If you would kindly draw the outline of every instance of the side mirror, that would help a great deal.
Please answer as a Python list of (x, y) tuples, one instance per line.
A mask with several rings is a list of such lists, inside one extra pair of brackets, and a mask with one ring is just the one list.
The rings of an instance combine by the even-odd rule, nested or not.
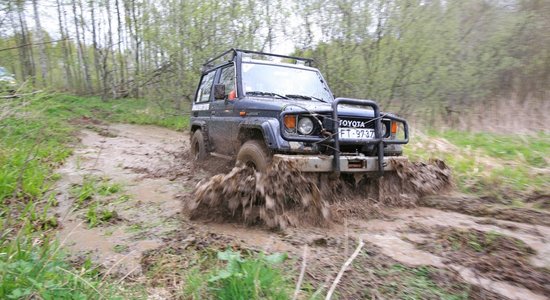
[(215, 84), (214, 87), (214, 96), (215, 100), (224, 100), (225, 98), (225, 85), (223, 84)]

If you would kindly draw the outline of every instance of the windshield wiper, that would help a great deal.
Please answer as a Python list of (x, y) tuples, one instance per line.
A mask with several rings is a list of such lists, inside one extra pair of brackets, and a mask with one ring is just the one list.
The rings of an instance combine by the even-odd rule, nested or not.
[(327, 101), (323, 100), (323, 99), (312, 96), (301, 95), (293, 94), (287, 94), (286, 97), (292, 98), (296, 98), (308, 100), (312, 100), (312, 99), (323, 102), (327, 103)]
[(248, 95), (252, 95), (265, 96), (279, 97), (283, 99), (289, 99), (288, 97), (275, 93), (270, 92), (254, 91), (250, 91), (245, 93)]

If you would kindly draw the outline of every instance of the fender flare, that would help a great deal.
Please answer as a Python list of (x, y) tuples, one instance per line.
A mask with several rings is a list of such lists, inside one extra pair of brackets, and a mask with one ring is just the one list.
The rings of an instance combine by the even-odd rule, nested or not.
[(280, 134), (280, 130), (279, 121), (273, 118), (265, 119), (248, 120), (238, 125), (239, 135), (242, 130), (251, 129), (259, 130), (261, 132), (267, 147), (270, 149), (283, 150), (290, 150), (290, 146), (288, 142), (282, 138)]

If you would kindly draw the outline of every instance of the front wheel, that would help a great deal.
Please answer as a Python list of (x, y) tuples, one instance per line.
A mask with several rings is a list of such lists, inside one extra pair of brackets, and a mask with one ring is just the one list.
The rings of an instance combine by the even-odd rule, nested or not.
[(208, 155), (206, 148), (204, 137), (201, 130), (197, 129), (194, 133), (191, 139), (191, 152), (192, 156), (195, 161), (201, 161), (205, 159)]
[(271, 162), (272, 155), (267, 148), (263, 142), (259, 140), (249, 140), (244, 143), (241, 147), (238, 153), (237, 158), (237, 166), (248, 166), (253, 168), (259, 172), (265, 172), (267, 168)]

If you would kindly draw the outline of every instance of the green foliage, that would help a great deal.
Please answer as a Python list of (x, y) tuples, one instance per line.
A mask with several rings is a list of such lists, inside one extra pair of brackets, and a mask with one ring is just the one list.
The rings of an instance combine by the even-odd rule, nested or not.
[(77, 269), (66, 262), (64, 254), (57, 244), (46, 238), (35, 236), (28, 231), (33, 229), (27, 222), (18, 234), (10, 237), (3, 234), (0, 238), (0, 299), (38, 298), (45, 299), (95, 299), (99, 298), (120, 299), (115, 292), (116, 288), (108, 285), (101, 281), (98, 273), (89, 262)]
[(256, 257), (242, 258), (240, 253), (227, 250), (218, 254), (218, 259), (227, 263), (225, 269), (219, 270), (208, 280), (211, 285), (210, 289), (217, 299), (288, 299), (290, 284), (283, 276), (280, 270), (276, 269), (275, 266), (285, 261), (287, 257), (286, 254), (275, 253), (267, 256), (262, 253), (258, 254)]
[(91, 200), (93, 196), (96, 192), (96, 179), (89, 177), (85, 177), (81, 185), (74, 185), (71, 190), (71, 194), (75, 199), (75, 203), (78, 208), (84, 205), (86, 201)]
[(106, 223), (117, 217), (118, 213), (114, 210), (109, 210), (105, 208), (100, 208), (100, 202), (95, 201), (89, 205), (86, 214), (86, 220), (89, 224), (89, 227), (95, 227), (103, 223)]
[[(417, 117), (425, 124), (433, 124), (435, 120), (442, 118), (450, 125), (449, 114), (456, 114), (458, 118), (468, 117), (472, 112), (472, 106), (517, 94), (523, 100), (531, 95), (546, 100), (543, 90), (547, 90), (550, 78), (544, 72), (550, 67), (549, 36), (543, 34), (546, 15), (550, 6), (539, 1), (514, 1), (514, 8), (505, 2), (468, 0), (462, 1), (413, 1), (407, 0), (385, 1), (380, 0), (366, 1), (355, 0), (329, 3), (319, 0), (307, 0), (294, 4), (302, 17), (307, 20), (302, 29), (296, 54), (313, 58), (325, 75), (334, 93), (339, 96), (373, 99), (379, 101), (386, 110)], [(320, 30), (323, 38), (320, 43), (315, 43), (315, 32)]]
[(71, 150), (64, 145), (74, 140), (71, 134), (72, 130), (65, 124), (54, 119), (49, 119), (43, 116), (22, 117), (14, 115), (0, 120), (0, 177), (0, 206), (6, 198), (39, 198), (48, 189), (55, 178), (50, 171), (57, 166), (71, 154)]
[(103, 182), (98, 188), (98, 194), (104, 196), (108, 196), (112, 194), (118, 193), (122, 188), (120, 184), (119, 183), (115, 183), (111, 184), (107, 182)]
[(528, 193), (544, 192), (550, 188), (550, 175), (546, 171), (550, 166), (548, 156), (550, 145), (550, 135), (541, 133), (534, 135), (519, 135), (511, 134), (507, 135), (488, 133), (473, 133), (454, 131), (430, 131), (428, 136), (419, 135), (414, 137), (415, 142), (409, 146), (405, 147), (405, 154), (413, 160), (436, 158), (442, 159), (451, 167), (455, 181), (460, 189), (465, 192), (479, 194), (505, 200), (514, 200)]
[[(285, 276), (281, 264), (287, 260), (287, 254), (277, 253), (269, 255), (262, 253), (249, 253), (245, 255), (228, 249), (222, 252), (212, 253), (210, 249), (197, 254), (192, 258), (185, 258), (186, 264), (193, 267), (185, 269), (181, 275), (185, 278), (185, 283), (180, 292), (182, 298), (203, 299), (289, 299), (294, 287), (290, 280)], [(155, 275), (161, 271), (156, 268), (163, 269), (161, 265), (152, 269)], [(161, 257), (160, 261), (164, 261)]]
[(154, 103), (145, 99), (118, 99), (105, 101), (98, 97), (81, 97), (64, 94), (52, 94), (42, 98), (41, 101), (32, 101), (29, 109), (43, 111), (49, 118), (60, 119), (64, 121), (74, 120), (73, 123), (79, 123), (79, 121), (99, 121), (103, 120), (113, 122), (119, 122), (144, 125), (155, 125), (169, 128), (177, 130), (182, 130), (188, 127), (188, 116), (183, 113), (175, 114), (164, 110)]
[[(123, 286), (111, 286), (100, 280), (97, 273), (89, 264), (76, 268), (67, 263), (62, 251), (58, 248), (50, 231), (57, 226), (57, 219), (48, 211), (49, 207), (58, 205), (54, 195), (46, 195), (59, 176), (53, 172), (72, 152), (70, 145), (77, 141), (75, 134), (82, 120), (102, 120), (164, 125), (177, 130), (187, 127), (187, 118), (180, 116), (163, 117), (158, 109), (150, 109), (147, 101), (130, 99), (106, 102), (98, 98), (75, 97), (67, 95), (39, 93), (31, 96), (18, 98), (0, 103), (0, 187), (0, 284), (0, 299), (34, 298), (53, 299), (94, 299), (102, 297), (116, 299)], [(81, 185), (74, 186), (71, 191), (78, 206), (90, 205), (85, 216), (92, 227), (116, 219), (116, 212), (100, 207), (93, 197), (113, 195), (121, 191), (121, 185), (92, 177), (86, 177)], [(127, 201), (128, 195), (121, 195), (117, 201)]]
[(542, 133), (535, 135), (507, 135), (488, 133), (472, 133), (460, 131), (451, 131), (443, 131), (441, 134), (435, 133), (435, 135), (440, 135), (454, 144), (460, 147), (466, 148), (467, 147), (481, 150), (489, 156), (512, 161), (520, 161), (529, 166), (542, 168), (549, 166), (548, 156), (550, 149), (550, 135)]
[[(40, 198), (50, 187), (53, 182), (58, 178), (52, 171), (73, 152), (67, 145), (76, 141), (75, 135), (76, 129), (75, 125), (88, 120), (122, 122), (157, 125), (182, 130), (188, 126), (188, 116), (166, 116), (157, 108), (145, 100), (124, 99), (105, 102), (96, 97), (79, 97), (61, 94), (39, 94), (17, 99), (11, 99), (9, 105), (0, 108), (8, 112), (6, 117), (0, 119), (0, 184), (0, 205), (8, 198)], [(84, 201), (89, 197), (91, 186), (85, 186), (78, 197), (79, 201)], [(102, 193), (107, 193), (118, 188), (114, 187), (100, 187)]]
[[(116, 218), (118, 214), (115, 210), (110, 210), (102, 206), (105, 204), (99, 199), (92, 200), (96, 196), (100, 196), (105, 197), (119, 192), (122, 190), (122, 186), (118, 183), (110, 183), (107, 178), (102, 179), (91, 176), (85, 176), (81, 185), (74, 185), (71, 190), (71, 193), (75, 200), (75, 204), (76, 208), (82, 208), (87, 207), (85, 218), (90, 227), (95, 227), (103, 223), (106, 223)], [(117, 199), (116, 203), (121, 203), (126, 201), (127, 195), (122, 195)]]

